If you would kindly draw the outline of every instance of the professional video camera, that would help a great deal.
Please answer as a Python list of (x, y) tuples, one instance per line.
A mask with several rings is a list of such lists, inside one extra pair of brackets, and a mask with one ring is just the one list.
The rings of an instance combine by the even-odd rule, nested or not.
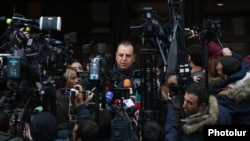
[[(10, 21), (5, 33), (0, 37), (9, 36), (8, 34), (13, 33), (23, 27), (29, 27), (34, 30), (26, 31), (30, 33), (27, 41), (22, 43), (21, 46), (16, 47), (12, 44), (8, 44), (12, 40), (4, 42), (1, 48), (5, 51), (0, 58), (4, 58), (4, 63), (1, 63), (1, 85), (1, 91), (3, 92), (1, 100), (1, 109), (9, 111), (10, 114), (17, 115), (15, 108), (16, 109), (23, 109), (18, 114), (18, 118), (12, 121), (16, 128), (15, 134), (22, 136), (21, 130), (17, 129), (23, 121), (28, 121), (30, 115), (28, 111), (40, 105), (44, 106), (44, 110), (55, 114), (55, 93), (56, 89), (63, 86), (63, 74), (65, 71), (67, 66), (66, 61), (71, 58), (74, 52), (72, 46), (70, 46), (71, 43), (75, 43), (74, 37), (65, 35), (65, 40), (64, 42), (51, 37), (53, 31), (61, 31), (61, 17), (42, 17), (38, 20), (34, 20), (14, 16), (10, 19), (5, 20)], [(24, 105), (26, 106), (19, 106)]]
[(199, 35), (200, 40), (203, 41), (207, 40), (209, 41), (214, 37), (220, 38), (221, 36), (220, 27), (221, 29), (220, 23), (220, 19), (219, 17), (211, 16), (212, 17), (208, 17), (207, 21), (201, 25), (199, 26), (194, 26), (189, 28)]
[[(160, 55), (165, 68), (167, 66), (166, 59), (167, 54), (166, 50), (169, 43), (165, 31), (159, 22), (159, 18), (155, 11), (150, 7), (144, 7), (143, 9), (145, 13), (143, 16), (144, 23), (140, 26), (134, 26), (130, 29), (142, 29), (142, 34), (141, 38), (142, 42), (142, 47), (140, 51), (140, 69), (133, 72), (134, 78), (136, 85), (136, 95), (138, 95), (135, 102), (136, 107), (140, 110), (139, 115), (138, 124), (136, 128), (140, 130), (143, 124), (150, 120), (158, 121), (159, 117), (161, 116), (161, 112), (163, 107), (161, 104), (162, 100), (161, 99), (161, 93), (158, 92), (159, 88), (157, 84), (157, 79), (156, 70)], [(142, 106), (137, 105), (137, 102), (142, 104)]]
[(143, 38), (150, 37), (156, 36), (160, 38), (165, 37), (165, 33), (163, 28), (159, 20), (159, 16), (157, 15), (156, 11), (151, 8), (153, 7), (144, 7), (143, 9), (145, 13), (145, 15), (143, 15), (143, 19), (145, 22), (144, 24), (137, 26), (131, 26), (130, 29), (141, 29), (143, 33), (143, 35), (141, 36), (145, 37)]

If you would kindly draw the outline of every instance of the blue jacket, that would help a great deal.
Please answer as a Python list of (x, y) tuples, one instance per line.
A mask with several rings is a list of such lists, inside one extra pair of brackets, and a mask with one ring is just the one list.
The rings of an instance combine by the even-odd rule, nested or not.
[(178, 129), (179, 127), (177, 115), (173, 104), (172, 101), (168, 100), (166, 100), (166, 104), (165, 106), (167, 113), (166, 111), (165, 117), (166, 115), (165, 120), (164, 133), (165, 137), (164, 141), (177, 141), (178, 139), (178, 133), (179, 129)]
[(246, 124), (250, 125), (250, 79), (248, 78), (241, 84), (225, 91), (220, 91), (217, 97), (219, 104), (226, 108), (230, 113), (232, 118), (232, 124)]

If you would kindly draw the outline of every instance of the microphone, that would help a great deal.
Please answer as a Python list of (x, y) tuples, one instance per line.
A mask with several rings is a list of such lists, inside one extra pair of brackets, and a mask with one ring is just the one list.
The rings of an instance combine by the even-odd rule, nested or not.
[(41, 106), (39, 106), (35, 108), (34, 107), (33, 114), (35, 114), (39, 113), (43, 111), (43, 107)]
[(133, 91), (131, 87), (131, 81), (129, 79), (125, 79), (123, 83), (124, 88), (129, 88), (130, 91), (129, 92), (130, 95), (134, 94), (133, 93)]
[[(43, 107), (42, 106), (38, 106), (35, 108), (34, 109), (31, 116), (31, 121), (33, 119), (35, 115), (41, 113), (43, 111)], [(21, 120), (22, 119), (18, 120), (21, 121)]]
[(124, 86), (124, 88), (128, 88), (129, 90), (129, 92), (130, 98), (126, 99), (123, 101), (124, 103), (127, 107), (131, 107), (135, 106), (134, 100), (135, 98), (130, 96), (134, 95), (133, 94), (132, 86), (131, 83), (130, 79), (125, 79), (123, 84)]
[(106, 103), (107, 104), (112, 104), (113, 96), (113, 92), (112, 91), (108, 91), (105, 93)]
[(138, 90), (136, 90), (135, 99), (135, 107), (136, 109), (140, 109), (141, 107), (141, 94), (139, 94)]

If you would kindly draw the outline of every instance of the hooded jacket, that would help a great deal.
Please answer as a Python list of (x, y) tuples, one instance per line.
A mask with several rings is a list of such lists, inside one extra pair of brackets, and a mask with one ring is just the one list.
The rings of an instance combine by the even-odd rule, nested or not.
[(210, 94), (209, 102), (208, 106), (205, 108), (200, 112), (196, 114), (191, 115), (184, 119), (182, 125), (182, 141), (199, 141), (204, 140), (203, 134), (203, 130), (205, 125), (224, 124), (231, 124), (231, 118), (229, 114), (224, 107), (220, 106), (215, 96), (211, 95)]
[(221, 90), (217, 96), (218, 102), (219, 100), (220, 105), (224, 106), (230, 112), (232, 119), (232, 124), (250, 124), (250, 81), (249, 76), (244, 82), (237, 85), (232, 88), (227, 89), (227, 90), (222, 91)]

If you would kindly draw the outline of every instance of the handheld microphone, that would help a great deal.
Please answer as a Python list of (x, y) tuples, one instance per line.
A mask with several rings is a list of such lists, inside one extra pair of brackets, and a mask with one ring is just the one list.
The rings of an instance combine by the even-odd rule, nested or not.
[(129, 88), (130, 91), (129, 92), (130, 95), (134, 94), (133, 93), (133, 91), (131, 87), (131, 81), (129, 79), (125, 79), (123, 82), (124, 89), (125, 88)]
[(112, 91), (108, 91), (105, 93), (106, 103), (107, 104), (112, 104), (113, 96), (113, 92)]

